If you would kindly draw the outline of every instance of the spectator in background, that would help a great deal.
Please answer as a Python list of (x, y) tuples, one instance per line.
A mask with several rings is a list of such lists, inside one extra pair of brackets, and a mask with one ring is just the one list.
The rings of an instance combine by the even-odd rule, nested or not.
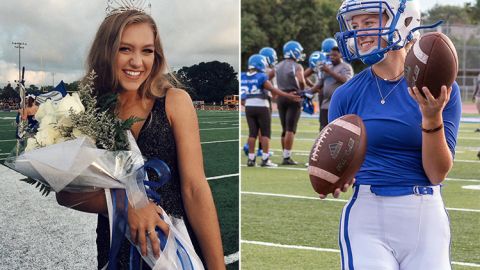
[(330, 57), (331, 65), (325, 64), (320, 67), (321, 72), (323, 73), (323, 76), (319, 76), (319, 79), (315, 86), (312, 88), (312, 92), (319, 92), (319, 96), (322, 96), (322, 100), (320, 106), (320, 131), (328, 124), (328, 110), (330, 105), (330, 101), (333, 94), (336, 89), (344, 83), (353, 77), (353, 69), (351, 65), (347, 63), (342, 61), (342, 55), (338, 47), (334, 46), (330, 52)]
[(34, 117), (38, 109), (37, 103), (36, 105), (35, 102), (35, 96), (31, 95), (28, 95), (26, 101), (25, 108), (17, 110), (19, 111), (21, 120), (28, 120), (29, 122), (30, 123)]

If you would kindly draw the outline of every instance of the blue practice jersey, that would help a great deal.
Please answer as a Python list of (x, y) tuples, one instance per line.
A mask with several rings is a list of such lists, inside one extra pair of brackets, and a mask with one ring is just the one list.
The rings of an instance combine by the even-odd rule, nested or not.
[(242, 99), (246, 101), (244, 106), (250, 106), (269, 107), (268, 98), (268, 91), (264, 89), (264, 84), (268, 79), (268, 74), (261, 72), (249, 73), (241, 72), (241, 91)]
[[(417, 102), (409, 95), (405, 78), (386, 98), (385, 105), (380, 103), (381, 97), (371, 68), (367, 68), (349, 81), (336, 90), (332, 98), (329, 110), (329, 122), (341, 116), (348, 114), (355, 114), (360, 116), (365, 124), (367, 136), (367, 151), (365, 161), (356, 176), (356, 183), (368, 185), (391, 185), (396, 186), (431, 185), (424, 171), (422, 164), (422, 133), (421, 126), (422, 116)], [(448, 146), (453, 156), (455, 148), (461, 114), (461, 99), (458, 85), (455, 81), (452, 87), (450, 99), (443, 111), (444, 130)], [(384, 98), (399, 81), (391, 82), (378, 79), (378, 83)]]
[(242, 72), (241, 75), (241, 93), (244, 94), (245, 99), (248, 98), (254, 98), (252, 97), (261, 98), (268, 93), (263, 89), (264, 82), (265, 83), (268, 79), (268, 75), (265, 73), (260, 72), (250, 73), (246, 72)]

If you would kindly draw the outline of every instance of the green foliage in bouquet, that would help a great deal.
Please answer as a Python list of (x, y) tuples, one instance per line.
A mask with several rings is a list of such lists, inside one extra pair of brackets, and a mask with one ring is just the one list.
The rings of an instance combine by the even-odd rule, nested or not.
[(84, 134), (94, 139), (98, 148), (104, 149), (112, 151), (130, 150), (129, 144), (126, 131), (130, 129), (135, 122), (142, 121), (142, 119), (133, 116), (125, 120), (119, 119), (115, 114), (115, 108), (118, 94), (113, 93), (104, 95), (97, 98), (93, 95), (94, 91), (94, 82), (96, 75), (93, 70), (80, 85), (78, 93), (82, 102), (85, 107), (85, 111), (80, 113), (72, 113), (71, 116), (73, 127), (77, 128)]
[(39, 192), (41, 192), (44, 197), (45, 195), (45, 197), (49, 195), (51, 191), (52, 190), (50, 186), (46, 185), (41, 182), (29, 177), (28, 178), (20, 179), (20, 181), (22, 181), (32, 185), (35, 185), (36, 188), (39, 188)]
[[(86, 109), (82, 112), (77, 113), (70, 109), (69, 114), (72, 124), (67, 126), (61, 125), (57, 127), (63, 138), (75, 139), (75, 133), (74, 129), (78, 129), (81, 133), (95, 140), (96, 147), (111, 151), (118, 151), (131, 150), (126, 131), (129, 130), (134, 123), (144, 120), (133, 116), (125, 120), (119, 119), (115, 113), (115, 109), (118, 95), (114, 93), (104, 95), (98, 98), (93, 95), (94, 91), (94, 82), (96, 75), (93, 70), (80, 85), (78, 92), (81, 102)], [(35, 186), (44, 196), (48, 196), (51, 191), (51, 187), (30, 177), (20, 180)]]

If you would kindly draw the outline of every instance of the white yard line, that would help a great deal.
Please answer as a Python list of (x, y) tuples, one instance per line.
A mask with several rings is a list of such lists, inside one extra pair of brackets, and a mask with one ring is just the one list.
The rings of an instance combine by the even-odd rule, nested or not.
[(224, 128), (207, 128), (199, 129), (200, 131), (213, 130), (218, 130), (233, 129), (238, 129), (238, 127), (226, 127)]
[[(284, 198), (303, 199), (312, 200), (316, 200), (320, 201), (319, 197), (304, 196), (298, 195), (277, 194), (271, 193), (255, 192), (243, 191), (242, 190), (241, 194), (255, 195), (262, 196), (280, 197)], [(329, 201), (342, 202), (346, 202), (349, 200), (339, 199), (330, 198), (326, 198), (322, 200), (325, 201)]]
[(217, 176), (209, 177), (205, 178), (208, 180), (214, 180), (226, 178), (237, 176), (239, 176), (239, 173), (235, 173), (237, 174), (230, 174)]
[(200, 120), (199, 124), (231, 124), (233, 123), (238, 125), (238, 121), (237, 121), (234, 119), (231, 120), (233, 121), (215, 121), (201, 122)]
[[(306, 196), (296, 195), (282, 194), (270, 193), (254, 192), (242, 191), (241, 194), (253, 195), (262, 196), (267, 196), (285, 198), (297, 199), (301, 199), (316, 200), (321, 201), (318, 197)], [(449, 207), (445, 208), (450, 211), (469, 212), (473, 212), (480, 213), (480, 209), (475, 209), (455, 208), (447, 208)], [(342, 199), (326, 198), (325, 201), (346, 202), (349, 200)]]
[(231, 254), (227, 256), (224, 256), (224, 260), (226, 265), (231, 264), (235, 262), (239, 261), (239, 253), (238, 251), (236, 252)]
[(458, 139), (473, 140), (480, 140), (480, 136), (478, 137), (458, 137)]
[(238, 139), (232, 139), (234, 140), (229, 140), (215, 141), (211, 141), (201, 142), (201, 144), (209, 144), (218, 143), (233, 142), (238, 142)]
[(283, 248), (294, 249), (309, 250), (325, 252), (329, 252), (340, 253), (340, 250), (334, 249), (325, 248), (313, 247), (304, 246), (292, 245), (279, 244), (266, 242), (256, 241), (245, 240), (241, 240), (241, 243), (248, 244), (259, 245), (266, 246)]
[[(274, 243), (257, 241), (245, 240), (242, 239), (241, 242), (243, 244), (248, 244), (266, 246), (270, 247), (283, 248), (291, 249), (308, 250), (314, 251), (325, 252), (340, 253), (340, 250), (336, 249), (325, 248), (306, 246), (294, 245), (290, 245)], [(473, 263), (469, 263), (452, 261), (451, 263), (455, 265), (467, 266), (472, 267), (480, 267), (480, 264)]]
[(446, 178), (447, 181), (462, 182), (473, 182), (480, 183), (480, 180), (478, 179), (469, 179), (453, 178)]

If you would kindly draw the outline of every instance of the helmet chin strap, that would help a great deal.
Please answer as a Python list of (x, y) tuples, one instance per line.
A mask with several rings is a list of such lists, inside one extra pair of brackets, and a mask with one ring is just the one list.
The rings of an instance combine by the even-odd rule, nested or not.
[(374, 53), (374, 54), (364, 57), (361, 58), (361, 61), (365, 64), (369, 66), (374, 64), (379, 63), (385, 59), (387, 54), (388, 53)]

